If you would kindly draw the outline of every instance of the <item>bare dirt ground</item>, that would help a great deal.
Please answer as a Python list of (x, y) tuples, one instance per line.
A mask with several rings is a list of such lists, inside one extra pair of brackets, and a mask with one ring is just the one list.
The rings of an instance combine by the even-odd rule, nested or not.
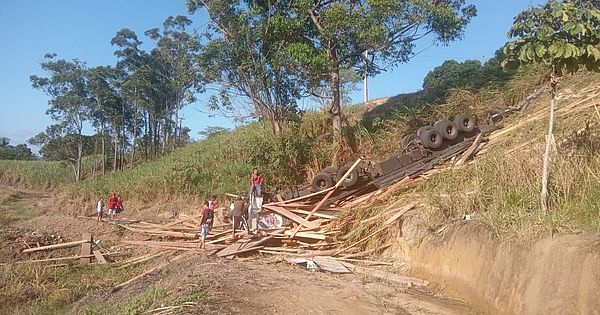
[[(152, 313), (205, 314), (434, 314), (475, 314), (471, 307), (463, 302), (449, 298), (430, 290), (390, 283), (364, 275), (352, 274), (340, 275), (309, 271), (289, 264), (279, 257), (254, 257), (232, 260), (209, 257), (204, 252), (188, 252), (184, 258), (167, 264), (176, 254), (155, 259), (143, 267), (147, 270), (164, 263), (161, 268), (117, 290), (105, 287), (90, 291), (82, 298), (66, 307), (65, 312), (73, 314), (137, 314), (162, 307), (181, 306), (163, 311), (157, 310)], [(120, 239), (129, 236), (115, 225), (97, 222), (88, 218), (68, 216), (60, 213), (59, 209), (48, 209), (50, 196), (43, 193), (19, 190), (6, 186), (0, 186), (0, 211), (13, 215), (17, 211), (23, 216), (3, 225), (3, 229), (15, 227), (22, 233), (51, 233), (60, 235), (65, 241), (78, 240), (82, 232), (91, 232), (107, 246), (116, 245)], [(18, 259), (17, 255), (10, 260)]]

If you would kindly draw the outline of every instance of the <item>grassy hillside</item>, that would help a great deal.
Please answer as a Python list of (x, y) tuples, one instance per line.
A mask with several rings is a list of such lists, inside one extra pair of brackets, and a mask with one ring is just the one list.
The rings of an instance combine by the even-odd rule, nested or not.
[[(501, 123), (504, 127), (490, 137), (487, 146), (473, 162), (459, 167), (447, 166), (417, 186), (396, 192), (389, 200), (373, 207), (353, 209), (347, 214), (355, 218), (357, 222), (377, 214), (399, 208), (409, 202), (419, 202), (418, 211), (412, 212), (420, 231), (431, 231), (442, 230), (445, 225), (451, 222), (462, 221), (467, 214), (499, 236), (528, 242), (546, 236), (558, 233), (596, 232), (600, 229), (600, 113), (594, 107), (600, 103), (600, 74), (582, 72), (562, 81), (557, 109), (554, 136), (556, 141), (551, 158), (549, 190), (550, 194), (550, 210), (547, 216), (542, 215), (540, 203), (540, 182), (542, 163), (548, 120), (549, 93), (542, 93), (523, 113), (510, 116)], [(361, 239), (378, 228), (377, 222), (366, 226), (360, 224), (348, 227), (349, 243)], [(364, 246), (374, 248), (386, 242), (387, 235), (380, 235)]]

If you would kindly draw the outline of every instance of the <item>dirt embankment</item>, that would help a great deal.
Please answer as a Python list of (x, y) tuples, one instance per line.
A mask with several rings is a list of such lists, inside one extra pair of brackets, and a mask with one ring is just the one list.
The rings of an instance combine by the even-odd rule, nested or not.
[(518, 245), (497, 239), (492, 234), (475, 224), (460, 224), (449, 227), (436, 234), (429, 234), (419, 241), (411, 234), (414, 230), (408, 221), (403, 227), (400, 244), (404, 254), (410, 261), (413, 274), (428, 279), (435, 287), (471, 302), (492, 314), (600, 314), (600, 237), (593, 235), (574, 235), (549, 237), (529, 246)]

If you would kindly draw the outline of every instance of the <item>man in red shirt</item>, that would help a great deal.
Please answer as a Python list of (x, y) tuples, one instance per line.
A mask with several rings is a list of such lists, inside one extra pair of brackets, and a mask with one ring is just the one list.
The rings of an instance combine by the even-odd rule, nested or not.
[(118, 199), (115, 192), (112, 192), (110, 196), (108, 201), (109, 215), (109, 220), (114, 220), (114, 216), (116, 212), (117, 207), (117, 203)]
[(200, 239), (199, 248), (201, 249), (205, 249), (205, 241), (207, 236), (210, 229), (210, 225), (212, 224), (213, 217), (212, 213), (209, 208), (209, 204), (208, 201), (204, 201), (201, 211), (200, 216)]
[(251, 190), (250, 192), (251, 196), (258, 197), (262, 196), (261, 185), (263, 184), (264, 180), (264, 176), (256, 169), (254, 169), (253, 174), (252, 172), (250, 183), (251, 181)]

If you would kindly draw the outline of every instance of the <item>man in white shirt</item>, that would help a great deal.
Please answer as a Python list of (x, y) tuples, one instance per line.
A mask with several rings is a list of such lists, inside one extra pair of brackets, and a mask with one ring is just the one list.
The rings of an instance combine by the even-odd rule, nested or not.
[(100, 221), (102, 220), (103, 210), (103, 206), (104, 206), (103, 202), (103, 198), (101, 196), (100, 199), (97, 204), (97, 220)]

